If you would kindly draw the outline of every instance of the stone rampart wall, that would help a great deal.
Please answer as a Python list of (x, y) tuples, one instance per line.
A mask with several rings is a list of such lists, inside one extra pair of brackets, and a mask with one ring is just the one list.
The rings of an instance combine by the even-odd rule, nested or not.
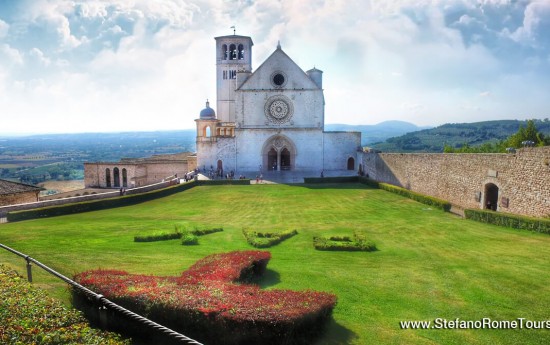
[[(85, 195), (65, 198), (52, 200), (36, 201), (36, 196), (33, 202), (26, 201), (26, 203), (14, 204), (7, 206), (0, 206), (0, 217), (5, 217), (8, 212), (33, 209), (37, 208), (62, 205), (66, 204), (110, 198), (120, 196), (120, 192), (118, 189), (113, 191), (113, 190), (102, 193)], [(154, 184), (125, 190), (124, 194), (127, 195), (143, 193), (167, 187), (175, 184), (179, 182), (177, 178), (172, 180), (166, 181)]]
[(33, 202), (36, 202), (38, 199), (38, 191), (29, 191), (31, 192), (27, 192), (10, 194), (1, 195), (0, 198), (0, 206), (3, 206), (17, 204)]
[(526, 148), (518, 150), (516, 154), (418, 154), (364, 153), (363, 158), (365, 172), (372, 178), (378, 181), (394, 184), (417, 192), (447, 200), (454, 204), (466, 208), (485, 208), (490, 194), (488, 187), (495, 185), (498, 189), (498, 202), (497, 211), (540, 217), (550, 216), (550, 146), (540, 148)]

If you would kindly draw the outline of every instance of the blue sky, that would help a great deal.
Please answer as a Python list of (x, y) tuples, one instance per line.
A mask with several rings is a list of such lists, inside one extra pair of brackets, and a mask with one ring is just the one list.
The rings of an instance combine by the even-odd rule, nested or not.
[(197, 0), (193, 1), (111, 0), (0, 0), (0, 133), (91, 132), (176, 129), (193, 128), (206, 99), (215, 100), (215, 36), (232, 34), (231, 26), (236, 25), (237, 34), (251, 36), (255, 44), (253, 50), (253, 69), (274, 51), (279, 40), (284, 51), (304, 70), (315, 67), (324, 71), (325, 123), (374, 124), (387, 120), (402, 120), (424, 125), (503, 119), (550, 118), (550, 0), (450, 0), (446, 1), (428, 0)]

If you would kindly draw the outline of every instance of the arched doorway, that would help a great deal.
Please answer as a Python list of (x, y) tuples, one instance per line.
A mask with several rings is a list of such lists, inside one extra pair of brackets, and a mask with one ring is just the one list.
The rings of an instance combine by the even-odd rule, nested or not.
[(354, 170), (355, 168), (355, 162), (353, 157), (349, 157), (347, 161), (347, 170)]
[(275, 148), (271, 148), (267, 154), (267, 166), (270, 170), (274, 171), (278, 170), (277, 159), (278, 154)]
[(108, 168), (106, 168), (106, 187), (109, 188), (111, 187), (111, 178), (110, 169)]
[(291, 161), (290, 152), (286, 147), (284, 148), (283, 148), (280, 154), (281, 168), (281, 170), (291, 170), (291, 166), (290, 159)]
[(120, 187), (120, 173), (118, 167), (115, 167), (113, 170), (114, 187)]
[(498, 201), (499, 187), (492, 183), (487, 183), (485, 186), (485, 197), (484, 208), (496, 211), (498, 206)]
[(296, 149), (292, 141), (284, 135), (276, 135), (266, 140), (266, 141), (262, 149), (262, 164), (267, 167), (271, 171), (294, 170), (295, 166), (295, 159), (297, 154)]
[(127, 171), (124, 167), (122, 170), (122, 185), (123, 187), (127, 187)]

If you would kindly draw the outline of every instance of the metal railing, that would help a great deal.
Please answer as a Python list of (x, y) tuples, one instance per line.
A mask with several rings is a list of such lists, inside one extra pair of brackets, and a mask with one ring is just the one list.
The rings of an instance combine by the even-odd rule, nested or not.
[(0, 247), (25, 259), (26, 263), (27, 277), (28, 281), (32, 283), (32, 262), (47, 272), (62, 280), (94, 300), (103, 308), (109, 308), (129, 318), (166, 335), (183, 344), (203, 345), (203, 344), (164, 326), (157, 323), (131, 311), (109, 300), (102, 295), (94, 292), (74, 281), (61, 274), (31, 257), (0, 243)]

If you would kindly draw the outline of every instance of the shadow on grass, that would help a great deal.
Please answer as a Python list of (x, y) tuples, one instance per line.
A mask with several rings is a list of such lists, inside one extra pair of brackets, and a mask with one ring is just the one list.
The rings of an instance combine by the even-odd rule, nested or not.
[(302, 187), (310, 189), (368, 189), (377, 189), (377, 188), (356, 182), (337, 182), (333, 183), (307, 183), (285, 184), (292, 187)]
[(276, 285), (281, 282), (280, 278), (280, 274), (277, 272), (268, 268), (267, 268), (263, 275), (254, 279), (253, 283), (258, 284), (259, 287), (263, 289)]
[(312, 344), (319, 345), (335, 345), (348, 344), (357, 338), (357, 334), (345, 327), (339, 324), (332, 318), (331, 318), (329, 323), (325, 326), (325, 330), (323, 335), (316, 341)]

